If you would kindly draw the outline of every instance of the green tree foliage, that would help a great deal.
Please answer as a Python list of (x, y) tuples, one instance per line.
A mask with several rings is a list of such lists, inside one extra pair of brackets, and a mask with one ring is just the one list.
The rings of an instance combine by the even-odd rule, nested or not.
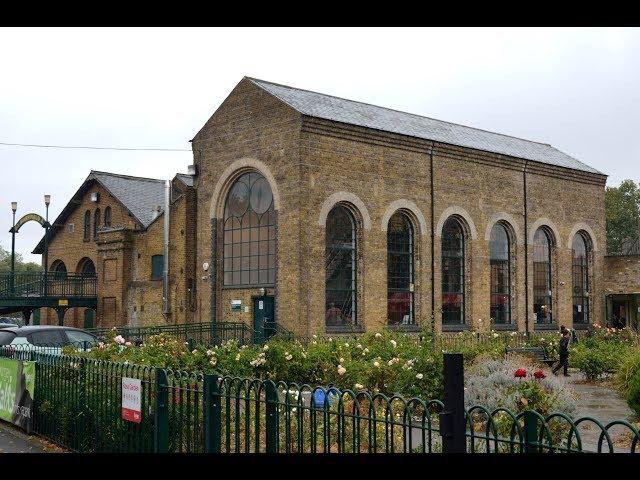
[[(42, 266), (34, 262), (24, 262), (22, 255), (16, 253), (15, 266), (15, 271), (19, 273), (30, 272), (36, 272), (42, 270)], [(0, 273), (7, 273), (11, 271), (11, 253), (0, 246)]]
[(636, 184), (633, 180), (627, 179), (622, 182), (618, 187), (607, 187), (605, 194), (606, 222), (607, 249), (609, 253), (622, 253), (623, 240), (638, 237), (640, 222), (640, 185)]

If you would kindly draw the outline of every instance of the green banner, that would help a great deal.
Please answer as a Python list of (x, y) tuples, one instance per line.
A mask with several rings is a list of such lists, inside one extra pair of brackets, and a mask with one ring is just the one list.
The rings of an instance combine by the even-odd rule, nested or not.
[(4, 358), (0, 358), (0, 419), (10, 422), (24, 429), (28, 432), (31, 432), (33, 412), (32, 409), (35, 385), (35, 362), (27, 361), (22, 361)]

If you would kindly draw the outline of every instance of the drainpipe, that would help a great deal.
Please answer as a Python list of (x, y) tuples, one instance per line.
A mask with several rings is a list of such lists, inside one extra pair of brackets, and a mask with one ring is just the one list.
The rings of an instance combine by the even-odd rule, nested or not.
[(430, 205), (430, 213), (431, 231), (430, 235), (431, 245), (430, 244), (431, 252), (431, 317), (432, 339), (432, 348), (435, 348), (435, 274), (434, 270), (435, 268), (435, 249), (434, 244), (435, 238), (434, 227), (435, 229), (434, 220), (435, 209), (434, 206), (434, 171), (433, 158), (434, 142), (432, 142), (430, 152), (430, 194), (431, 198)]
[(164, 247), (163, 254), (163, 307), (162, 312), (167, 320), (170, 314), (169, 301), (169, 243), (170, 213), (170, 205), (171, 183), (168, 179), (165, 182), (165, 195), (164, 216), (163, 243)]
[(527, 178), (526, 173), (529, 160), (525, 160), (525, 164), (523, 172), (523, 194), (524, 204), (524, 248), (525, 270), (525, 324), (526, 336), (529, 337), (529, 312), (528, 308), (529, 296), (528, 258), (528, 212), (527, 189)]

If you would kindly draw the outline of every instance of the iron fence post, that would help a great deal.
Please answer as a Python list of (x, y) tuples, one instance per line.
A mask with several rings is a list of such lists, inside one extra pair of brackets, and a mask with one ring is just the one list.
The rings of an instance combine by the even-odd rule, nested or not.
[(270, 380), (265, 381), (266, 413), (266, 432), (266, 453), (277, 453), (278, 447), (277, 443), (278, 441), (277, 433), (278, 421), (278, 397), (276, 385)]
[(524, 425), (525, 447), (525, 453), (536, 453), (540, 452), (539, 444), (538, 439), (538, 416), (533, 412), (529, 410), (524, 412)]
[(219, 381), (218, 375), (212, 375), (208, 374), (204, 376), (205, 413), (205, 453), (220, 453), (221, 449), (221, 403)]
[(444, 361), (444, 410), (440, 415), (440, 427), (443, 444), (443, 453), (466, 453), (466, 424), (464, 404), (464, 376), (463, 355), (460, 353), (443, 353)]
[(154, 453), (168, 453), (168, 381), (166, 371), (160, 368), (156, 368), (156, 377), (155, 381), (156, 393), (155, 418), (154, 441)]
[(80, 452), (85, 452), (87, 449), (85, 431), (87, 406), (86, 385), (86, 373), (85, 369), (86, 363), (86, 359), (79, 359), (79, 398), (78, 431), (79, 433), (78, 448)]

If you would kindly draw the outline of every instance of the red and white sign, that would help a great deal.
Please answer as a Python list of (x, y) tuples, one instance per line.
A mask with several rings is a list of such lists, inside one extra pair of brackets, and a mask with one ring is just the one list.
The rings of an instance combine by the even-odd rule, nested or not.
[(137, 423), (141, 423), (141, 400), (142, 392), (140, 379), (122, 377), (122, 419)]

